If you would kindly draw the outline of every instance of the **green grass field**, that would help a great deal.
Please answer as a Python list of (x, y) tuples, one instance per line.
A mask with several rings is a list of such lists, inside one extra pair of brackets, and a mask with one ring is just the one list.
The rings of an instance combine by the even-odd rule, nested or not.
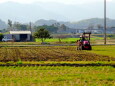
[[(80, 39), (78, 38), (63, 38), (62, 37), (61, 42), (68, 43), (74, 43), (78, 40)], [(59, 42), (59, 39), (58, 38), (54, 38), (52, 39), (46, 39), (45, 42), (49, 42), (49, 43), (53, 42), (57, 42), (55, 43)], [(98, 40), (102, 40), (104, 38), (98, 37), (94, 37), (96, 38), (91, 38), (92, 41)], [(37, 42), (41, 42), (41, 40), (39, 39), (34, 40)]]
[[(61, 43), (58, 38), (53, 38), (51, 39), (46, 39), (45, 42), (49, 44), (75, 44), (78, 39), (79, 41), (79, 38), (62, 38), (61, 41)], [(35, 42), (0, 42), (0, 45), (36, 45), (41, 44), (41, 39), (35, 39)], [(103, 37), (95, 37), (95, 36), (91, 38), (91, 44), (104, 44), (104, 40)], [(110, 39), (108, 36), (107, 40), (107, 44), (115, 44), (115, 39)]]
[[(73, 43), (71, 42), (75, 43), (77, 39), (78, 40), (80, 38), (63, 38), (65, 39), (61, 39), (61, 42), (69, 43)], [(58, 38), (54, 38), (52, 39), (46, 39), (45, 42), (51, 42), (49, 43), (54, 42), (59, 42), (59, 39)], [(41, 42), (41, 40), (40, 39), (36, 39), (36, 42)]]
[(111, 57), (115, 57), (115, 45), (111, 45), (109, 46), (93, 46), (93, 50), (92, 51), (88, 51), (90, 52), (102, 55), (106, 55)]
[(115, 86), (115, 68), (111, 67), (66, 67), (68, 66), (62, 67), (48, 67), (50, 66), (39, 67), (35, 66), (37, 67), (0, 67), (0, 86)]

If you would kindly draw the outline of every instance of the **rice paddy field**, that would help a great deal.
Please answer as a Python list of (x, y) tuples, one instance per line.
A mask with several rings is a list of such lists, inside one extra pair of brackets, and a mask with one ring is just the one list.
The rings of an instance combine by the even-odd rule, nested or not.
[[(113, 45), (109, 46), (93, 46), (93, 50), (91, 51), (78, 51), (76, 50), (76, 46), (48, 46), (42, 47), (44, 46), (38, 47), (0, 47), (0, 65), (3, 64), (8, 64), (5, 66), (0, 66), (0, 86), (115, 86), (115, 66), (92, 66), (94, 65), (78, 67), (74, 66), (66, 66), (68, 65), (62, 66), (63, 65), (57, 66), (40, 66), (42, 65), (36, 66), (37, 65), (31, 66), (23, 66), (22, 64), (66, 64), (92, 64), (110, 64), (115, 65), (115, 46)], [(10, 64), (15, 64), (13, 63), (18, 64), (20, 65), (12, 65)]]
[(93, 46), (93, 50), (91, 51), (80, 51), (76, 50), (76, 46), (48, 46), (32, 47), (1, 47), (0, 50), (0, 61), (3, 62), (15, 61), (14, 62), (21, 60), (22, 61), (115, 61), (115, 47), (114, 45), (112, 46)]
[(14, 67), (0, 67), (0, 86), (115, 86), (115, 68), (107, 66), (108, 67), (76, 67), (62, 66), (58, 66), (54, 67), (44, 66), (26, 67), (18, 67), (12, 66)]

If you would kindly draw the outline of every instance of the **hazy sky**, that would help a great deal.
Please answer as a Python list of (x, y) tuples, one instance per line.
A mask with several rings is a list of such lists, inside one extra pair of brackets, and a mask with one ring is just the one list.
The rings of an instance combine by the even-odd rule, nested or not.
[[(56, 2), (66, 4), (83, 4), (92, 3), (99, 2), (103, 2), (105, 0), (0, 0), (0, 3), (8, 2), (11, 1), (21, 3), (28, 4), (36, 2)], [(115, 0), (107, 0), (109, 2), (113, 2), (111, 3), (115, 2)]]
[[(2, 21), (8, 21), (6, 20), (10, 19), (14, 21), (21, 21), (26, 22), (31, 21), (35, 21), (39, 19), (53, 19), (61, 21), (77, 21), (85, 19), (94, 18), (103, 18), (104, 16), (104, 0), (0, 0), (0, 19), (4, 20)], [(115, 0), (107, 0), (107, 17), (113, 19), (115, 19)], [(8, 2), (10, 3), (7, 3)]]

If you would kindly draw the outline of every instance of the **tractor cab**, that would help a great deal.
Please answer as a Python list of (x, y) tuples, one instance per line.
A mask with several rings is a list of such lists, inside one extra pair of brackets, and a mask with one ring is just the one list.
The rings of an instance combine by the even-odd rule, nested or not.
[(78, 45), (77, 50), (92, 50), (92, 48), (90, 44), (90, 38), (91, 32), (86, 32), (88, 33), (84, 32), (80, 37), (79, 41), (78, 39), (77, 42), (77, 47)]

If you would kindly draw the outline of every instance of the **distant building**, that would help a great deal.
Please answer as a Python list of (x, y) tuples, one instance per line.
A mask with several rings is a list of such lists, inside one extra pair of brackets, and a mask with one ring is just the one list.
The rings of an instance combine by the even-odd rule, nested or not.
[(11, 34), (13, 39), (16, 41), (20, 41), (24, 42), (27, 41), (31, 41), (32, 39), (32, 35), (31, 31), (10, 31), (10, 35)]

